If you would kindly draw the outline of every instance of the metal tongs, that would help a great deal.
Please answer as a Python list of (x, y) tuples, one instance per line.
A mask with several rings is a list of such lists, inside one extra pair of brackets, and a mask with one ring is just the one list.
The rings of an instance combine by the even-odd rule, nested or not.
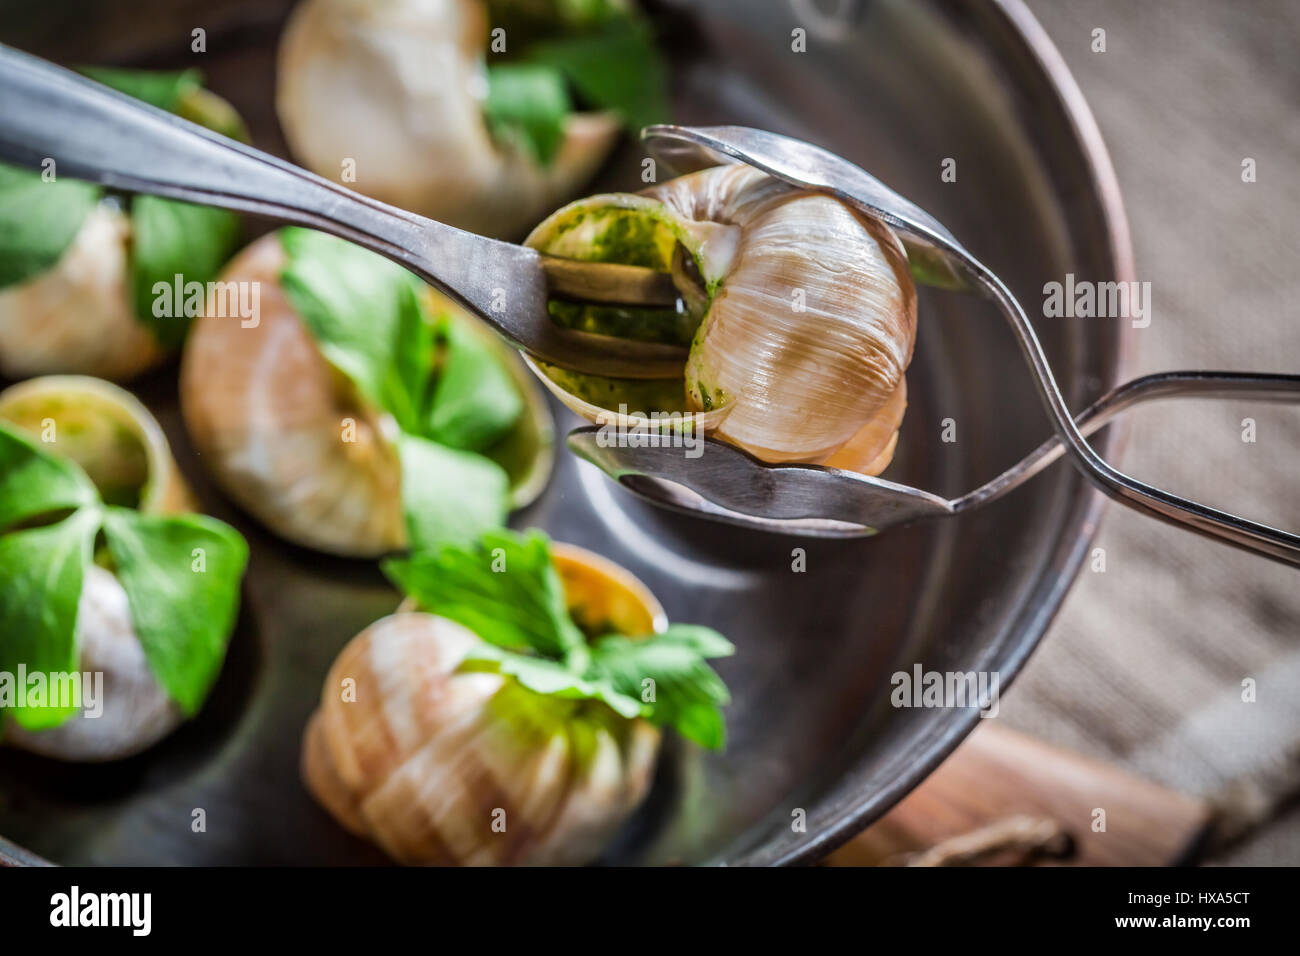
[[(937, 220), (843, 158), (799, 140), (748, 128), (653, 126), (643, 132), (648, 148), (666, 165), (680, 173), (728, 162), (747, 163), (793, 185), (827, 193), (891, 225), (907, 249), (914, 270), (946, 286), (979, 292), (993, 299), (1010, 323), (1057, 434), (1004, 474), (966, 495), (951, 500), (905, 485), (817, 465), (769, 465), (730, 445), (706, 438), (706, 454), (692, 460), (673, 448), (607, 445), (594, 427), (575, 430), (567, 442), (575, 452), (644, 496), (679, 509), (746, 525), (814, 535), (862, 535), (921, 518), (955, 515), (997, 499), (1065, 454), (1085, 476), (1113, 498), (1151, 516), (1300, 567), (1300, 537), (1202, 505), (1143, 483), (1116, 470), (1096, 453), (1085, 438), (1135, 402), (1174, 395), (1293, 400), (1300, 394), (1300, 376), (1221, 372), (1168, 372), (1132, 381), (1109, 392), (1075, 420), (1071, 417), (1027, 315), (999, 278), (970, 254)], [(625, 378), (679, 377), (684, 354), (680, 348), (570, 331), (550, 320), (546, 301), (555, 297), (629, 304), (671, 304), (677, 295), (668, 278), (630, 267), (552, 259), (528, 248), (480, 237), (384, 204), (28, 55), (0, 46), (0, 159), (34, 167), (53, 157), (58, 173), (118, 188), (240, 210), (332, 233), (393, 259), (468, 308), (520, 348), (541, 360), (586, 373)]]
[(610, 447), (599, 440), (599, 428), (578, 429), (567, 440), (573, 451), (644, 496), (670, 506), (742, 524), (815, 535), (863, 535), (919, 519), (957, 515), (993, 501), (1027, 481), (1064, 454), (1091, 481), (1112, 498), (1146, 514), (1294, 566), (1300, 566), (1300, 536), (1220, 511), (1133, 479), (1104, 461), (1085, 440), (1120, 412), (1141, 401), (1173, 396), (1291, 401), (1300, 399), (1300, 376), (1243, 372), (1173, 371), (1145, 376), (1113, 388), (1075, 419), (1071, 417), (1036, 334), (1023, 309), (1004, 283), (960, 244), (940, 222), (854, 164), (813, 144), (768, 132), (740, 127), (694, 128), (655, 125), (642, 133), (650, 151), (678, 174), (730, 162), (745, 163), (800, 188), (822, 191), (889, 224), (904, 244), (914, 274), (943, 287), (978, 292), (992, 299), (1009, 322), (1057, 434), (995, 479), (956, 499), (947, 499), (913, 487), (852, 472), (811, 465), (771, 465), (718, 440), (706, 439), (705, 453), (692, 460), (668, 447)]

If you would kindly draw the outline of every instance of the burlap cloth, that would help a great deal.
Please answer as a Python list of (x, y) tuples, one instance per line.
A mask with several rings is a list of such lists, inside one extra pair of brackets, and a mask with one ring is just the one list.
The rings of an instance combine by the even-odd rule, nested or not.
[[(1300, 372), (1300, 3), (1287, 0), (1162, 0), (1030, 0), (1031, 7), (1064, 55), (1098, 119), (1121, 183), (1134, 239), (1138, 278), (1151, 282), (1153, 321), (1138, 337), (1132, 375), (1174, 367)], [(1233, 783), (1258, 784), (1261, 807), (1295, 784), (1300, 737), (1300, 573), (1110, 505), (1095, 544), (1105, 550), (1105, 572), (1084, 570), (1054, 625), (1002, 707), (1007, 723), (1054, 742), (1111, 760), (1187, 792), (1214, 797)], [(1134, 410), (1123, 466), (1139, 478), (1257, 520), (1300, 532), (1300, 406), (1176, 401)], [(1283, 803), (1250, 838), (1215, 857), (1224, 863), (1300, 864), (1300, 811)], [(1094, 28), (1106, 30), (1106, 52), (1091, 52)], [(1244, 158), (1255, 159), (1257, 182), (1242, 182)], [(1243, 418), (1255, 420), (1255, 442), (1243, 441)], [(1256, 702), (1243, 701), (1243, 680), (1255, 681)]]

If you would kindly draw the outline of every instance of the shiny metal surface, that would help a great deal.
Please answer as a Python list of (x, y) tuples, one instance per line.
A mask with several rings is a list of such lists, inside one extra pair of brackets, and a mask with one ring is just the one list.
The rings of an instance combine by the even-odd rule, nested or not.
[[(573, 430), (566, 442), (575, 453), (647, 499), (686, 513), (700, 513), (715, 519), (758, 528), (814, 536), (865, 536), (920, 519), (952, 516), (989, 504), (1024, 484), (1068, 452), (1060, 436), (1053, 436), (1002, 474), (958, 498), (946, 499), (912, 487), (854, 472), (809, 465), (772, 465), (723, 442), (706, 438), (698, 460), (686, 457), (679, 448), (614, 445), (603, 440), (600, 426)], [(1278, 402), (1300, 402), (1300, 376), (1243, 372), (1173, 371), (1144, 376), (1114, 388), (1079, 415), (1073, 424), (1085, 439), (1109, 424), (1119, 413), (1144, 401), (1174, 397), (1238, 399), (1245, 397)], [(1244, 519), (1228, 516), (1234, 524)]]
[[(655, 590), (672, 620), (707, 622), (732, 637), (740, 651), (718, 668), (733, 691), (727, 749), (719, 754), (670, 747), (646, 807), (606, 858), (612, 861), (758, 865), (812, 862), (881, 814), (941, 761), (979, 720), (973, 710), (895, 709), (888, 702), (891, 674), (904, 669), (998, 671), (1004, 691), (1048, 624), (1084, 556), (1103, 501), (1071, 468), (1052, 467), (1005, 499), (941, 522), (921, 522), (869, 539), (797, 538), (690, 518), (645, 503), (566, 453), (547, 492), (513, 522), (598, 551), (626, 566)], [(653, 5), (673, 58), (675, 119), (682, 124), (760, 126), (817, 143), (872, 172), (942, 220), (1024, 300), (1067, 272), (1101, 281), (1134, 279), (1122, 206), (1095, 126), (1056, 54), (1019, 2), (871, 0), (818, 33), (802, 8), (777, 0), (685, 0)], [(106, 768), (65, 766), (0, 749), (0, 835), (57, 863), (338, 864), (382, 862), (376, 850), (350, 836), (312, 802), (298, 780), (299, 739), (330, 662), (351, 636), (398, 603), (372, 564), (324, 557), (274, 540), (215, 491), (186, 437), (176, 407), (174, 369), (163, 369), (134, 388), (161, 419), (185, 474), (211, 512), (238, 525), (252, 545), (242, 615), (220, 682), (200, 716), (146, 755)], [(910, 405), (895, 463), (884, 477), (951, 498), (1000, 474), (1039, 444), (1050, 429), (1015, 342), (994, 307), (974, 296), (922, 289), (918, 345), (909, 376)], [(129, 5), (48, 0), (38, 12), (17, 0), (0, 0), (0, 40), (66, 64), (93, 62), (169, 68), (193, 64), (174, 48), (196, 22), (210, 24), (206, 76), (248, 118), (258, 146), (283, 153), (270, 104), (274, 39), (287, 4), (280, 0), (139, 0)], [(1036, 327), (1070, 408), (1082, 409), (1116, 384), (1128, 326), (1091, 320), (1056, 320)], [(639, 188), (643, 154), (629, 145), (591, 190)], [(791, 29), (809, 27), (810, 53), (790, 53)], [(938, 163), (950, 155), (959, 161), (958, 183), (941, 183)], [(1093, 439), (1099, 452), (1113, 454), (1120, 421)], [(957, 421), (957, 443), (936, 441), (945, 417)], [(207, 809), (208, 833), (189, 830), (193, 808)], [(556, 405), (561, 428), (582, 424)], [(807, 570), (792, 570), (798, 548)]]
[(230, 208), (332, 233), (396, 261), (461, 303), (525, 351), (556, 364), (591, 373), (635, 378), (677, 377), (682, 360), (681, 349), (569, 331), (552, 322), (547, 311), (548, 283), (541, 256), (532, 249), (475, 235), (374, 200), (274, 157), (19, 51), (0, 46), (0, 159), (38, 169), (46, 157), (55, 159), (57, 173), (120, 189)]

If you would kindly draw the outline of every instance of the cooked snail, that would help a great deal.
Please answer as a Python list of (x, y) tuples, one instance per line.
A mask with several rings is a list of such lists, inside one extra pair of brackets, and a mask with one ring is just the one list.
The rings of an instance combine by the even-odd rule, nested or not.
[[(0, 391), (0, 458), (8, 482), (0, 493), (0, 515), (22, 518), (17, 527), (0, 527), (0, 610), (10, 629), (0, 636), (0, 669), (7, 673), (44, 671), (37, 663), (50, 660), (51, 643), (69, 640), (69, 660), (51, 671), (103, 676), (93, 690), (82, 681), (81, 712), (63, 718), (38, 711), (4, 720), (3, 740), (12, 746), (68, 761), (107, 761), (129, 756), (155, 744), (193, 712), (215, 676), (229, 632), (244, 552), (242, 539), (220, 523), (191, 517), (160, 525), (156, 518), (192, 510), (193, 502), (156, 420), (131, 395), (101, 380), (71, 376), (36, 378)], [(40, 500), (51, 481), (23, 488), (23, 468), (43, 465), (47, 474), (67, 476), (73, 487), (88, 480), (82, 494), (73, 499)], [(179, 543), (184, 569), (163, 566), (164, 554), (127, 554), (158, 540), (157, 532)], [(163, 633), (174, 624), (158, 625), (158, 612), (173, 620), (198, 611), (212, 617), (183, 636)], [(190, 545), (198, 545), (205, 554), (202, 570), (213, 579), (200, 587), (211, 603), (200, 598)], [(59, 547), (85, 548), (85, 561), (68, 568), (58, 562)], [(76, 609), (62, 634), (56, 620), (61, 601)], [(48, 559), (72, 576), (72, 584), (40, 567)], [(173, 584), (174, 606), (151, 590)], [(51, 465), (44, 448), (73, 465)], [(154, 652), (175, 654), (171, 663), (158, 665)], [(191, 640), (217, 646), (191, 654)], [(134, 622), (141, 613), (152, 622), (145, 631)], [(36, 621), (21, 614), (24, 607), (41, 611)], [(79, 505), (67, 518), (58, 517), (75, 499)], [(105, 535), (93, 562), (89, 551)], [(38, 536), (50, 537), (48, 547), (37, 546)], [(31, 435), (31, 446), (14, 438)]]
[[(414, 594), (399, 611), (367, 628), (345, 647), (331, 669), (304, 737), (303, 776), (310, 792), (344, 827), (376, 843), (403, 864), (572, 865), (592, 861), (647, 794), (660, 743), (660, 724), (691, 724), (639, 691), (651, 669), (626, 656), (616, 665), (611, 655), (659, 641), (690, 650), (697, 685), (660, 674), (660, 701), (671, 695), (715, 716), (726, 691), (702, 659), (731, 652), (726, 640), (706, 629), (686, 629), (674, 636), (659, 605), (643, 585), (621, 568), (579, 547), (554, 545), (552, 566), (540, 537), (518, 544), (505, 535), (486, 538), (477, 557), (450, 551), (390, 574)], [(503, 649), (511, 620), (525, 617), (522, 627), (546, 631), (546, 616), (538, 606), (510, 603), (475, 606), (476, 597), (513, 575), (527, 577), (525, 585), (555, 595), (562, 628), (580, 627), (567, 654), (527, 655)], [(456, 590), (469, 576), (462, 563), (480, 560), (485, 578), (463, 591)], [(611, 632), (646, 637), (591, 640), (591, 635)], [(504, 570), (488, 569), (498, 559)]]
[(148, 329), (137, 319), (128, 286), (130, 218), (114, 205), (105, 201), (91, 210), (64, 254), (52, 268), (28, 280), (0, 289), (0, 374), (13, 379), (59, 371), (80, 372), (123, 381), (161, 361), (165, 353)]
[[(277, 110), (291, 151), (306, 167), (376, 198), (472, 231), (513, 236), (580, 189), (610, 153), (624, 121), (634, 126), (646, 121), (616, 99), (627, 90), (644, 99), (640, 89), (654, 75), (632, 59), (620, 63), (626, 48), (600, 42), (602, 25), (636, 22), (630, 3), (611, 2), (594, 5), (476, 0), (306, 0), (295, 9), (283, 35), (279, 55)], [(574, 111), (570, 106), (564, 77), (551, 60), (534, 63), (532, 40), (571, 36), (594, 36), (583, 62), (617, 73), (623, 80), (585, 86), (598, 110)], [(530, 66), (528, 74), (499, 72), (500, 61)], [(490, 53), (490, 27), (504, 30), (494, 36)], [(615, 100), (599, 101), (601, 94), (615, 93)]]
[(103, 715), (96, 720), (86, 716), (96, 705), (87, 699), (79, 716), (50, 729), (27, 730), (15, 721), (7, 724), (3, 738), (5, 744), (48, 757), (75, 762), (101, 762), (125, 758), (148, 749), (178, 727), (185, 718), (180, 708), (166, 693), (148, 666), (140, 641), (132, 626), (126, 593), (112, 573), (95, 564), (88, 567), (79, 604), (76, 640), (79, 653), (78, 671), (88, 674), (103, 673), (103, 686), (98, 692), (103, 704)]
[[(410, 545), (411, 488), (402, 479), (428, 484), (438, 477), (439, 465), (403, 467), (404, 428), (389, 406), (347, 373), (368, 358), (359, 353), (382, 335), (378, 322), (395, 308), (390, 302), (362, 312), (355, 299), (342, 298), (336, 325), (356, 327), (356, 342), (324, 342), (309, 327), (283, 280), (291, 261), (285, 246), (285, 233), (262, 237), (234, 258), (221, 278), (225, 281), (260, 285), (260, 314), (256, 322), (207, 315), (196, 321), (183, 354), (180, 385), (182, 410), (190, 434), (205, 462), (226, 492), (275, 533), (295, 543), (341, 555), (375, 557)], [(490, 331), (421, 284), (424, 315), (437, 317), (482, 352), (481, 383), (489, 383), (491, 373), (503, 379), (483, 401), (513, 404), (482, 441), (446, 427), (433, 435), (458, 450), (457, 455), (482, 461), (472, 475), (491, 483), (499, 472), (502, 503), (488, 524), (499, 524), (507, 507), (520, 508), (534, 499), (547, 482), (553, 455), (551, 417), (532, 377)], [(405, 272), (350, 245), (337, 270), (310, 250), (300, 256), (324, 285), (353, 267), (367, 289), (395, 287), (411, 279)], [(393, 362), (400, 365), (416, 354), (415, 330), (406, 330), (394, 345)], [(448, 405), (451, 424), (472, 420), (482, 411)], [(438, 361), (436, 353), (418, 373), (417, 391), (424, 391)], [(327, 254), (344, 253), (340, 241), (321, 237)], [(473, 489), (447, 488), (447, 506)]]
[[(173, 288), (175, 275), (183, 273), (185, 282), (207, 283), (233, 249), (240, 223), (233, 213), (151, 197), (129, 199), (80, 182), (59, 180), (56, 165), (38, 173), (0, 165), (0, 375), (12, 379), (52, 373), (78, 373), (125, 381), (160, 363), (183, 337), (187, 318), (171, 309), (156, 308), (156, 282)], [(200, 87), (197, 73), (166, 74), (111, 70), (86, 71), (100, 81), (224, 133), (245, 138), (242, 125), (229, 104)]]
[(572, 409), (592, 421), (611, 421), (620, 410), (629, 423), (650, 426), (650, 413), (691, 412), (704, 430), (771, 462), (815, 462), (876, 475), (890, 463), (906, 403), (905, 376), (915, 338), (915, 292), (900, 243), (884, 224), (868, 219), (829, 196), (796, 190), (754, 169), (739, 165), (717, 167), (679, 178), (637, 194), (599, 195), (571, 203), (540, 223), (526, 243), (552, 255), (635, 264), (672, 272), (682, 294), (682, 307), (674, 312), (582, 306), (552, 301), (552, 316), (563, 324), (589, 331), (679, 343), (691, 347), (681, 381), (651, 384), (583, 376), (533, 362), (547, 386)]

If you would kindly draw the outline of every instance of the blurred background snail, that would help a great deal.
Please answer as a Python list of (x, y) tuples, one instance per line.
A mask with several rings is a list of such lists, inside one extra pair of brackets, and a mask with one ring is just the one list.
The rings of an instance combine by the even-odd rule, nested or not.
[(915, 334), (915, 294), (904, 251), (891, 230), (827, 196), (797, 190), (747, 166), (721, 166), (684, 176), (640, 193), (598, 195), (572, 203), (547, 218), (528, 236), (527, 244), (552, 255), (646, 266), (672, 273), (681, 294), (681, 308), (656, 310), (551, 302), (551, 315), (562, 324), (588, 331), (690, 346), (682, 380), (652, 383), (601, 379), (530, 362), (561, 401), (589, 420), (608, 420), (611, 413), (695, 412), (703, 429), (771, 462), (814, 462), (876, 475), (890, 463), (906, 403), (905, 371), (911, 358)]
[(711, 746), (721, 745), (721, 707), (727, 692), (704, 659), (730, 654), (732, 645), (707, 628), (668, 627), (663, 610), (650, 592), (628, 572), (593, 553), (569, 545), (548, 546), (544, 536), (491, 533), (474, 550), (453, 548), (386, 564), (386, 572), (410, 595), (400, 609), (357, 635), (338, 656), (325, 681), (320, 702), (304, 733), (302, 768), (307, 789), (345, 828), (374, 842), (400, 863), (434, 865), (574, 865), (592, 861), (647, 795), (658, 753), (662, 727), (671, 725)]
[(281, 38), (276, 95), (278, 115), (293, 156), (312, 170), (386, 202), (480, 233), (513, 237), (582, 188), (610, 153), (624, 125), (632, 129), (667, 118), (663, 69), (642, 19), (631, 0), (599, 0), (593, 3), (537, 0), (304, 0), (295, 10)]
[(215, 308), (196, 321), (183, 355), (180, 386), (182, 409), (189, 432), (205, 463), (227, 493), (275, 533), (297, 544), (341, 555), (373, 557), (445, 537), (466, 540), (503, 521), (508, 511), (529, 504), (545, 486), (553, 458), (552, 419), (534, 379), (493, 332), (390, 262), (339, 240), (303, 230), (286, 230), (255, 241), (229, 264), (222, 281), (255, 284), (261, 289), (256, 319), (217, 315)]
[[(40, 672), (54, 686), (53, 672), (103, 676), (83, 692), (79, 713), (62, 713), (51, 700), (33, 709), (1, 712), (5, 744), (67, 761), (106, 761), (130, 756), (155, 744), (196, 711), (216, 675), (232, 628), (246, 549), (238, 534), (215, 520), (187, 514), (194, 504), (157, 422), (130, 394), (102, 380), (77, 376), (53, 376), (27, 380), (0, 393), (0, 516), (0, 566), (0, 617), (7, 625), (0, 637), (0, 668), (12, 678), (20, 666), (29, 674)], [(5, 704), (22, 708), (21, 696)]]
[[(227, 211), (148, 196), (127, 196), (60, 176), (54, 158), (39, 173), (0, 164), (0, 374), (13, 380), (48, 373), (81, 373), (123, 382), (158, 364), (182, 342), (188, 323), (182, 302), (159, 307), (158, 282), (173, 290), (177, 274), (186, 282), (205, 283), (212, 279), (238, 242), (239, 218)], [(89, 77), (228, 136), (248, 140), (242, 123), (228, 103), (203, 88), (198, 70), (172, 73), (87, 68)]]

